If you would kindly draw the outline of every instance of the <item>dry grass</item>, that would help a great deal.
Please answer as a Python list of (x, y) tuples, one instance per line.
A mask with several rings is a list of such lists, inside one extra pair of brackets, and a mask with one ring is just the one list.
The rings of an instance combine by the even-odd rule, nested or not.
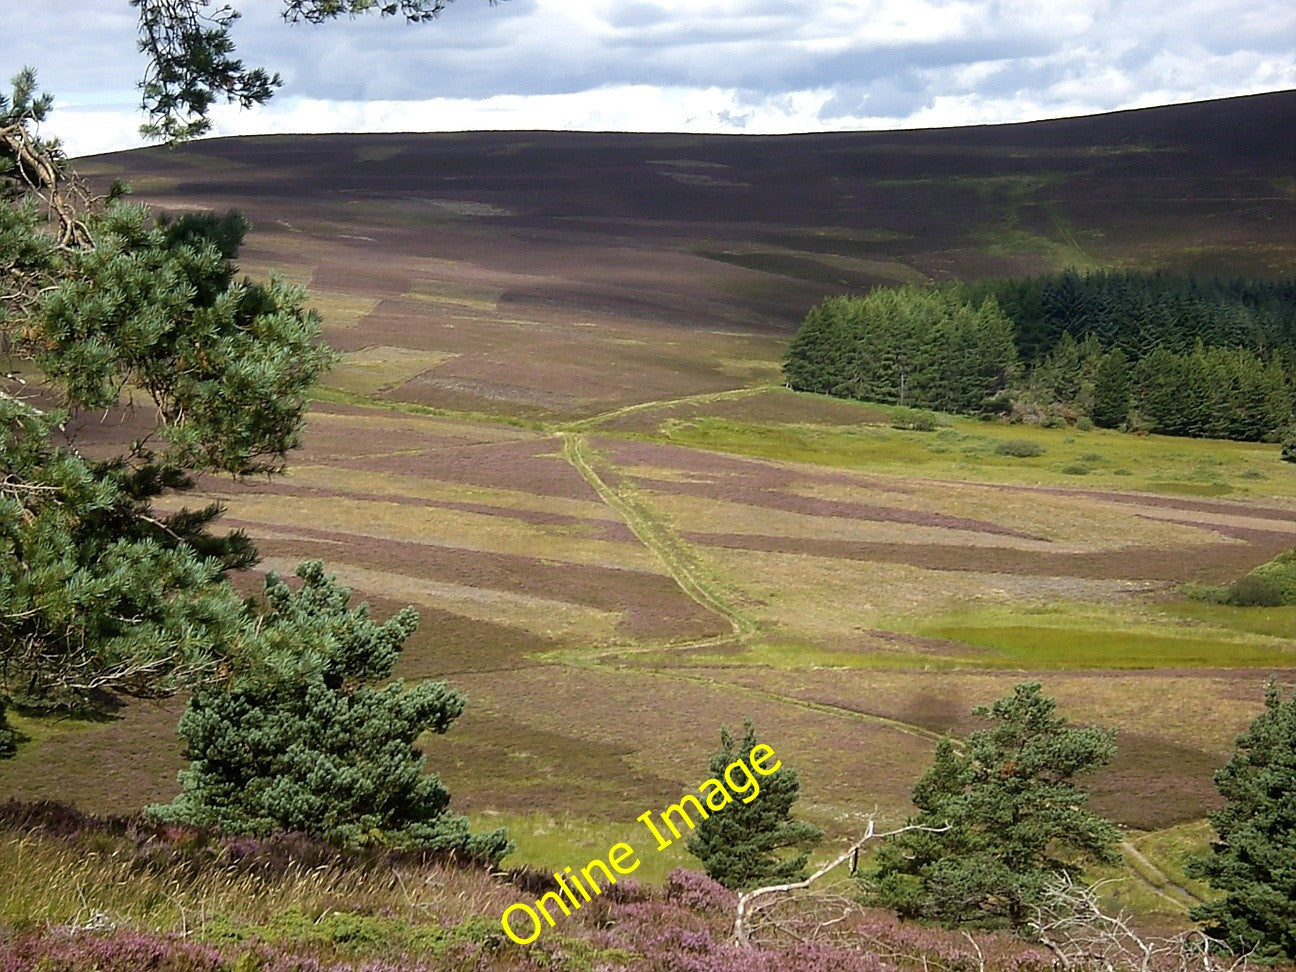
[(375, 346), (346, 354), (341, 361), (335, 364), (325, 378), (324, 386), (338, 388), (361, 395), (373, 395), (396, 386), (452, 358), (452, 353), (421, 351), (407, 348)]
[(512, 518), (459, 510), (450, 516), (440, 509), (373, 500), (361, 500), (339, 495), (300, 496), (251, 494), (229, 503), (229, 518), (273, 528), (309, 523), (312, 528), (351, 536), (428, 544), (654, 573), (661, 570), (654, 556), (639, 545), (584, 538), (557, 526), (529, 523)]
[(271, 926), (287, 912), (319, 917), (336, 910), (365, 915), (398, 915), (415, 924), (449, 926), (503, 912), (517, 892), (491, 882), (478, 872), (432, 865), (380, 868), (289, 865), (286, 873), (269, 877), (217, 867), (204, 867), (193, 873), (174, 874), (142, 868), (128, 856), (117, 856), (110, 845), (99, 852), (49, 837), (6, 835), (0, 839), (0, 873), (23, 876), (21, 881), (0, 881), (0, 921), (18, 921), (27, 926), (53, 925), (120, 924), (156, 931), (172, 931), (200, 936), (242, 925)]

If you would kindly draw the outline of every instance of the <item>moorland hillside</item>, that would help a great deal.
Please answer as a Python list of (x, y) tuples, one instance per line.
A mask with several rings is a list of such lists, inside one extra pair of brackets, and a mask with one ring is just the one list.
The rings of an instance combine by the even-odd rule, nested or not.
[[(229, 138), (82, 160), (88, 176), (131, 180), (138, 198), (164, 208), (243, 209), (254, 223), (240, 263), (258, 278), (272, 268), (309, 289), (340, 359), (315, 400), (304, 444), (276, 482), (204, 480), (204, 493), (226, 505), (224, 524), (249, 531), (271, 570), (319, 556), (382, 616), (413, 603), (423, 618), (397, 674), (450, 679), (470, 700), (453, 732), (422, 744), (460, 809), (485, 826), (509, 825), (521, 861), (548, 865), (620, 839), (637, 814), (696, 785), (724, 724), (750, 717), (802, 773), (804, 816), (839, 838), (869, 813), (898, 821), (940, 735), (972, 731), (971, 709), (1037, 677), (1070, 719), (1119, 729), (1117, 759), (1092, 781), (1095, 806), (1127, 829), (1124, 901), (1180, 919), (1205, 890), (1182, 872), (1182, 850), (1205, 845), (1204, 813), (1219, 803), (1210, 779), (1261, 706), (1264, 678), (1296, 666), (1296, 608), (1242, 608), (1184, 599), (1185, 583), (1226, 584), (1296, 545), (1296, 480), (1272, 444), (1138, 437), (1113, 430), (1017, 426), (944, 416), (932, 430), (908, 429), (892, 408), (788, 392), (779, 371), (787, 343), (808, 308), (824, 295), (872, 286), (1107, 266), (1259, 276), (1289, 274), (1296, 260), (1296, 91), (1007, 127), (759, 138), (526, 132)], [(0, 768), (0, 790), (120, 813), (174, 797), (179, 756), (175, 700), (130, 704), (103, 722), (15, 717), (28, 742)], [(129, 439), (135, 427), (95, 414), (72, 418), (85, 437)], [(674, 849), (655, 857), (650, 881), (690, 858)]]
[(1263, 276), (1289, 273), (1296, 260), (1296, 91), (1034, 123), (933, 130), (760, 137), (529, 132), (285, 136), (221, 139), (82, 160), (88, 175), (130, 180), (140, 198), (164, 207), (239, 207), (256, 227), (245, 256), (253, 268), (277, 266), (315, 291), (335, 346), (362, 355), (369, 394), (444, 407), (528, 415), (586, 415), (633, 402), (722, 389), (755, 374), (773, 378), (771, 363), (810, 305), (824, 295), (889, 284), (1034, 273), (1065, 267), (1107, 266)]

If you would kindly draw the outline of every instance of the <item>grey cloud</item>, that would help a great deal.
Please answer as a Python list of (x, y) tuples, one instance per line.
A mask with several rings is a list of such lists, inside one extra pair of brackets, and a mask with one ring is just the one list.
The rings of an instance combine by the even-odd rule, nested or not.
[[(341, 100), (479, 99), (494, 95), (569, 94), (617, 84), (737, 89), (742, 105), (766, 105), (792, 91), (821, 90), (831, 92), (818, 117), (826, 124), (866, 116), (904, 119), (946, 94), (1009, 99), (1023, 93), (1044, 109), (1063, 98), (1053, 92), (1081, 86), (1090, 105), (1115, 108), (1134, 91), (1177, 91), (1186, 97), (1211, 96), (1222, 74), (1230, 84), (1243, 85), (1261, 62), (1290, 65), (1290, 36), (1296, 29), (1296, 8), (1278, 0), (973, 0), (971, 6), (946, 4), (919, 17), (918, 31), (890, 41), (845, 39), (882, 23), (888, 6), (904, 14), (917, 7), (886, 0), (860, 0), (852, 6), (829, 0), (751, 0), (737, 5), (699, 0), (683, 9), (669, 0), (570, 1), (569, 8), (544, 0), (514, 0), (492, 7), (483, 0), (458, 0), (434, 23), (416, 26), (370, 17), (318, 26), (284, 24), (276, 0), (234, 0), (244, 15), (235, 35), (245, 61), (280, 72), (287, 82), (281, 96)], [(134, 46), (134, 15), (126, 0), (0, 0), (0, 69), (34, 63), (47, 86), (67, 98), (133, 104), (142, 61)], [(944, 37), (946, 24), (970, 8), (957, 38)], [(740, 129), (751, 117), (741, 109), (720, 121)], [(1078, 33), (1066, 24), (1074, 13), (1088, 26)]]

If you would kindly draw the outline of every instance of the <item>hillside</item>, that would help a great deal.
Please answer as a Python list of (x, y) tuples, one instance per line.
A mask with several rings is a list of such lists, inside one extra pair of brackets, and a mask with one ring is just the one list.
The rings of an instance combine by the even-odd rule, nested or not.
[(278, 266), (317, 292), (335, 346), (361, 355), (367, 393), (430, 405), (525, 415), (588, 415), (630, 402), (724, 389), (755, 375), (772, 379), (780, 342), (821, 295), (889, 283), (1033, 272), (1061, 266), (1114, 265), (1216, 273), (1289, 274), (1296, 260), (1296, 91), (1039, 123), (922, 131), (749, 137), (521, 132), (411, 135), (343, 135), (239, 138), (98, 157), (82, 164), (90, 175), (133, 181), (140, 199), (166, 206), (239, 207), (257, 228), (246, 256), (253, 267)]
[[(1207, 840), (1201, 816), (1218, 802), (1210, 778), (1261, 705), (1263, 680), (1296, 669), (1296, 608), (1244, 609), (1184, 600), (1185, 583), (1225, 583), (1296, 545), (1296, 479), (1273, 445), (1135, 436), (1111, 431), (1013, 426), (945, 416), (932, 432), (897, 427), (890, 408), (791, 393), (781, 386), (781, 355), (806, 308), (825, 293), (889, 283), (1104, 265), (1252, 274), (1292, 273), (1296, 249), (1296, 91), (1016, 126), (768, 138), (538, 133), (270, 137), (221, 140), (86, 159), (87, 175), (132, 180), (139, 199), (167, 208), (242, 208), (254, 222), (242, 266), (257, 277), (273, 268), (310, 289), (328, 341), (345, 354), (314, 402), (304, 447), (276, 482), (205, 480), (204, 492), (228, 506), (224, 523), (252, 534), (272, 570), (317, 556), (384, 615), (412, 603), (424, 618), (398, 673), (450, 679), (471, 701), (451, 733), (423, 746), (462, 810), (484, 825), (509, 824), (524, 862), (548, 865), (623, 838), (637, 814), (695, 785), (725, 724), (750, 716), (802, 775), (804, 815), (840, 838), (869, 814), (897, 822), (939, 736), (973, 730), (970, 710), (1038, 677), (1072, 720), (1117, 727), (1120, 756), (1092, 784), (1096, 806), (1128, 830), (1121, 902), (1179, 920), (1202, 889), (1182, 876), (1182, 850)], [(175, 700), (131, 704), (106, 721), (15, 719), (31, 740), (0, 768), (0, 793), (75, 800), (91, 812), (128, 812), (176, 792)], [(88, 437), (129, 438), (136, 428), (94, 415), (73, 419)], [(675, 846), (635, 876), (654, 882), (690, 859)], [(1009, 447), (1027, 437), (1038, 455)]]

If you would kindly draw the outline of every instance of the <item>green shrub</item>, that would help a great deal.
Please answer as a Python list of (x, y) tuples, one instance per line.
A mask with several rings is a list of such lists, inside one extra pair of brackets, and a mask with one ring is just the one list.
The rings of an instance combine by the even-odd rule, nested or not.
[(935, 431), (938, 424), (938, 419), (935, 413), (918, 409), (900, 408), (894, 411), (892, 416), (891, 427), (897, 429), (920, 431)]
[(1042, 455), (1045, 451), (1044, 447), (1036, 441), (1028, 439), (1009, 439), (998, 443), (995, 448), (995, 452), (1000, 455), (1022, 458), (1036, 457)]
[(1223, 605), (1228, 603), (1229, 593), (1228, 588), (1222, 586), (1193, 583), (1191, 582), (1183, 585), (1182, 590), (1184, 596), (1191, 600), (1212, 604)]
[(1070, 475), (1086, 475), (1091, 471), (1089, 466), (1079, 463), (1072, 463), (1062, 467), (1061, 472)]
[(1276, 583), (1268, 578), (1253, 573), (1245, 575), (1232, 583), (1227, 589), (1227, 604), (1240, 607), (1278, 607), (1284, 604), (1283, 594)]
[(1100, 454), (1092, 452), (1086, 452), (1077, 457), (1080, 461), (1093, 463), (1105, 461), (1105, 457)]
[(1075, 428), (1079, 431), (1085, 432), (1094, 430), (1094, 422), (1087, 416), (1081, 416), (1076, 420)]
[(1284, 440), (1281, 446), (1281, 457), (1284, 461), (1296, 463), (1296, 435), (1291, 435)]
[(1279, 555), (1272, 560), (1256, 568), (1247, 575), (1260, 578), (1273, 585), (1281, 598), (1280, 605), (1296, 605), (1296, 547)]
[(1189, 599), (1241, 607), (1275, 607), (1296, 605), (1296, 547), (1279, 555), (1272, 560), (1255, 568), (1227, 586), (1188, 584), (1182, 590)]

